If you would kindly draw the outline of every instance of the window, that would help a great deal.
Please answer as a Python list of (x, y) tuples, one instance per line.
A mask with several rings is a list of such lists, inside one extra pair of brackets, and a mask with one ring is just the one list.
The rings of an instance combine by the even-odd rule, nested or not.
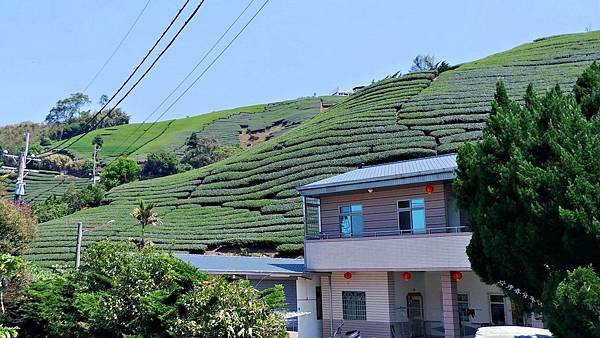
[(322, 320), (322, 291), (320, 286), (317, 286), (316, 289), (316, 298), (315, 296), (316, 304), (316, 314), (317, 320)]
[(309, 197), (305, 197), (304, 204), (305, 237), (310, 238), (319, 238), (320, 228), (320, 200), (317, 198)]
[(490, 305), (491, 321), (493, 325), (506, 325), (504, 297), (504, 295), (489, 295)]
[(362, 205), (349, 205), (345, 206), (340, 206), (340, 232), (343, 237), (358, 236), (363, 235), (362, 209)]
[(355, 291), (342, 291), (343, 320), (366, 320), (366, 296), (365, 292)]
[(397, 201), (399, 228), (403, 231), (410, 230), (414, 233), (425, 233), (425, 202), (423, 198), (414, 199), (401, 201)]
[(461, 294), (460, 292), (457, 296), (458, 307), (460, 315), (460, 318), (461, 322), (468, 322), (470, 321), (469, 308), (469, 298), (468, 294)]

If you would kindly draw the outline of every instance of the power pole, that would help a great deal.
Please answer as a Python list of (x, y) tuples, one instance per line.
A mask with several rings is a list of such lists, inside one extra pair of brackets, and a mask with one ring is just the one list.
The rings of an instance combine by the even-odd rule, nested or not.
[(20, 157), (18, 176), (16, 183), (15, 194), (15, 201), (20, 202), (25, 194), (25, 185), (24, 178), (27, 160), (28, 154), (28, 150), (30, 134), (28, 131), (25, 135), (25, 146), (23, 151)]
[(80, 266), (81, 260), (81, 247), (82, 243), (83, 229), (82, 222), (78, 222), (77, 225), (77, 232), (76, 253), (76, 259), (75, 266), (78, 271)]
[(93, 172), (92, 181), (92, 185), (95, 186), (96, 182), (96, 159), (98, 146), (95, 142), (94, 144), (93, 159)]

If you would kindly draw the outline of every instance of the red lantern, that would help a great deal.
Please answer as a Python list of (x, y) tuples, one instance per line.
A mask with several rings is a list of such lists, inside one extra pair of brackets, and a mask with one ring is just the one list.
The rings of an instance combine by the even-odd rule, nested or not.
[(348, 280), (352, 278), (352, 273), (350, 272), (345, 272), (343, 276), (344, 276), (344, 278)]
[(411, 273), (409, 272), (405, 272), (402, 274), (402, 278), (406, 281), (410, 280), (412, 277)]
[(455, 271), (451, 273), (451, 275), (452, 279), (457, 280), (459, 280), (463, 278), (463, 274), (459, 271)]
[(427, 186), (426, 184), (425, 190), (427, 194), (429, 194), (433, 193), (434, 189), (433, 185), (428, 184)]

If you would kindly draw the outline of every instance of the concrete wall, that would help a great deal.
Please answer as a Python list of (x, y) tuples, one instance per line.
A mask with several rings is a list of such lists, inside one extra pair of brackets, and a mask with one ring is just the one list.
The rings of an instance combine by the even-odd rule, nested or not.
[(302, 278), (297, 279), (296, 285), (297, 295), (297, 312), (311, 312), (309, 314), (298, 318), (298, 330), (299, 338), (309, 338), (322, 337), (322, 320), (317, 320), (316, 305), (316, 287), (321, 285), (321, 277), (317, 275), (312, 275), (310, 279)]
[(342, 271), (456, 271), (470, 270), (470, 263), (466, 254), (466, 249), (471, 237), (471, 233), (452, 233), (444, 234), (376, 237), (364, 238), (350, 238), (323, 240), (313, 240), (305, 241), (305, 263), (307, 271), (319, 272)]

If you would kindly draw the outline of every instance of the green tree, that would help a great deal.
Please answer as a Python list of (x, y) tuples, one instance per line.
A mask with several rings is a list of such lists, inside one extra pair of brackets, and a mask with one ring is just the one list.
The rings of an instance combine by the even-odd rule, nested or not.
[(546, 317), (550, 329), (561, 337), (585, 338), (592, 337), (600, 337), (600, 278), (591, 266), (584, 268), (577, 268), (572, 271), (567, 272), (566, 276), (558, 275), (552, 278), (545, 290), (546, 294), (543, 298), (550, 300), (544, 304)]
[(108, 165), (101, 174), (101, 182), (107, 190), (109, 190), (119, 185), (139, 180), (138, 179), (139, 172), (139, 168), (134, 160), (124, 157), (119, 157)]
[[(279, 338), (285, 336), (283, 319), (263, 300), (262, 294), (253, 289), (247, 282), (228, 283), (224, 278), (213, 278), (169, 253), (153, 248), (136, 249), (129, 243), (102, 241), (90, 245), (84, 253), (83, 264), (79, 271), (66, 270), (33, 282), (27, 287), (22, 298), (8, 317), (8, 323), (12, 325), (19, 323), (24, 336), (79, 337), (197, 337), (211, 338), (232, 337), (260, 337)], [(273, 291), (282, 294), (281, 289)]]
[(91, 102), (88, 96), (82, 93), (78, 92), (73, 94), (72, 94), (67, 98), (57, 101), (56, 105), (52, 108), (49, 113), (46, 117), (45, 122), (51, 124), (58, 124), (62, 123), (69, 122), (74, 118), (79, 116), (81, 113), (81, 108), (87, 104)]
[(574, 87), (574, 93), (578, 103), (580, 104), (582, 113), (588, 118), (590, 118), (598, 114), (600, 107), (600, 63), (594, 62), (590, 67), (586, 69), (582, 75), (578, 79)]
[(238, 147), (220, 145), (218, 141), (214, 138), (201, 138), (197, 139), (192, 137), (187, 141), (188, 147), (181, 161), (183, 163), (189, 165), (194, 168), (199, 168), (224, 159), (242, 150)]
[(8, 285), (22, 270), (25, 264), (23, 260), (19, 257), (10, 255), (10, 254), (0, 252), (0, 310), (2, 315), (5, 315), (4, 290)]
[(139, 205), (132, 210), (131, 216), (137, 219), (141, 226), (141, 236), (140, 247), (144, 248), (145, 244), (145, 229), (147, 225), (155, 225), (161, 223), (160, 219), (154, 209), (156, 204), (152, 203), (145, 203), (144, 200), (140, 200)]
[(92, 145), (96, 146), (97, 148), (101, 148), (103, 144), (103, 140), (102, 136), (98, 135), (96, 135), (93, 140), (92, 143)]
[[(466, 211), (472, 219), (473, 236), (467, 250), (474, 271), (487, 283), (505, 282), (519, 289), (520, 296), (515, 292), (507, 292), (522, 308), (537, 308), (542, 297), (554, 294), (552, 280), (557, 276), (565, 276), (567, 271), (591, 264), (594, 269), (600, 268), (600, 257), (597, 253), (600, 245), (600, 223), (597, 217), (600, 205), (600, 178), (597, 174), (600, 167), (600, 118), (586, 119), (573, 95), (564, 93), (557, 87), (538, 98), (532, 88), (528, 88), (523, 106), (507, 99), (502, 86), (498, 86), (498, 92), (481, 142), (467, 144), (459, 149), (457, 177), (455, 187), (461, 209)], [(544, 298), (544, 313), (550, 313), (547, 305), (554, 300)], [(555, 331), (558, 336), (570, 337), (569, 331)], [(527, 292), (527, 298), (523, 297), (522, 292)], [(551, 324), (555, 329), (561, 326)]]
[[(282, 320), (272, 313), (271, 309), (265, 302), (260, 300), (260, 295), (253, 289), (247, 280), (239, 280), (231, 283), (222, 278), (216, 278), (198, 286), (182, 297), (177, 304), (181, 309), (186, 309), (185, 314), (176, 320), (170, 330), (176, 337), (215, 337), (232, 338), (243, 337), (247, 338), (256, 337), (286, 337), (286, 332)], [(278, 288), (278, 293), (282, 298), (282, 289)], [(214, 313), (220, 313), (216, 317)]]
[(37, 226), (36, 220), (32, 215), (28, 206), (24, 204), (20, 205), (4, 199), (0, 199), (0, 252), (17, 256), (24, 254), (34, 239)]
[(152, 153), (148, 155), (147, 159), (142, 168), (140, 175), (143, 178), (150, 178), (161, 177), (171, 175), (180, 172), (180, 167), (179, 160), (176, 155), (172, 153), (161, 152), (159, 153)]

